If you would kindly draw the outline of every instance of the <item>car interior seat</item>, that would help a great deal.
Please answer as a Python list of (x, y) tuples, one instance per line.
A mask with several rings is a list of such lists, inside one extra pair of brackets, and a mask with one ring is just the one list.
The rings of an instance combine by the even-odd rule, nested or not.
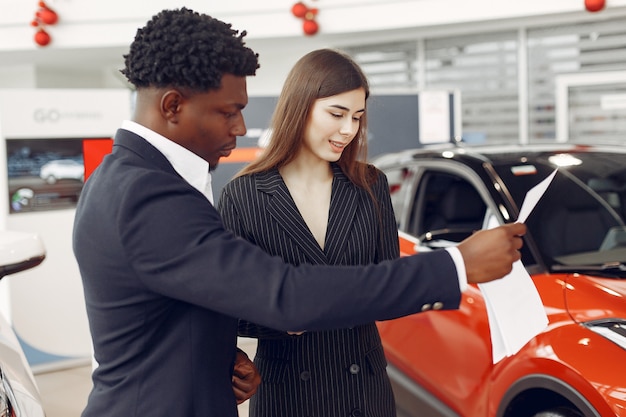
[(560, 187), (554, 187), (560, 192), (551, 194), (547, 192), (544, 199), (536, 209), (539, 211), (535, 225), (531, 226), (539, 237), (544, 253), (551, 257), (555, 257), (598, 250), (608, 232), (613, 227), (624, 225), (608, 204), (590, 193), (583, 187), (569, 180), (560, 179), (563, 183)]
[(626, 213), (625, 200), (626, 202), (625, 193), (625, 189), (621, 181), (609, 178), (592, 178), (587, 181), (587, 186), (594, 191), (600, 196), (624, 219)]
[(486, 210), (486, 205), (482, 198), (477, 191), (471, 184), (464, 180), (457, 179), (451, 182), (437, 204), (437, 208), (429, 218), (425, 219), (424, 230), (429, 231), (443, 230), (466, 231), (472, 232), (482, 228)]

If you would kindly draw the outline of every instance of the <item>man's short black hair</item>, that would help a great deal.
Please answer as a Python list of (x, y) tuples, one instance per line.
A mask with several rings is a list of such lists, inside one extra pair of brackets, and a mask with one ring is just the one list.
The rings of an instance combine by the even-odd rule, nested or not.
[(136, 88), (155, 87), (169, 87), (188, 88), (192, 90), (205, 92), (220, 87), (222, 75), (226, 73), (238, 76), (253, 76), (259, 66), (257, 54), (244, 44), (245, 30), (240, 34), (228, 24), (205, 14), (200, 14), (186, 8), (172, 10), (164, 10), (155, 15), (144, 27), (139, 29), (127, 55), (124, 55), (126, 69), (120, 70)]

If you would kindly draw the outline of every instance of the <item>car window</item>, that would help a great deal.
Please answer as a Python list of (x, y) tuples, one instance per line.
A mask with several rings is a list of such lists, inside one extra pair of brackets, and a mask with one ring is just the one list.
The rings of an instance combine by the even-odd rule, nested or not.
[(474, 232), (483, 228), (486, 216), (487, 206), (477, 190), (469, 181), (455, 174), (433, 170), (425, 172), (420, 180), (415, 193), (415, 203), (408, 224), (407, 232), (417, 237), (422, 241), (444, 240), (450, 242), (459, 242), (468, 237)]
[(526, 222), (528, 229), (522, 251), (522, 261), (527, 268), (549, 268), (553, 270), (578, 266), (597, 265), (602, 266), (619, 265), (620, 271), (626, 269), (626, 152), (589, 152), (584, 149), (580, 152), (559, 153), (538, 151), (533, 153), (506, 152), (489, 154), (481, 168), (486, 168), (488, 179), (476, 175), (476, 167), (461, 160), (446, 164), (426, 158), (383, 168), (388, 178), (399, 231), (420, 240), (420, 250), (453, 245), (470, 236), (474, 231), (486, 228), (488, 216), (494, 217), (495, 223), (514, 221), (527, 192), (558, 168), (558, 173)]
[(572, 176), (559, 173), (554, 179), (550, 187), (535, 209), (536, 213), (532, 215), (527, 222), (544, 253), (547, 257), (552, 259), (568, 255), (599, 250), (605, 238), (612, 228), (619, 227), (624, 225), (620, 218), (605, 200), (601, 198), (586, 185)]
[[(590, 264), (601, 264), (626, 261), (626, 228), (623, 223), (626, 204), (626, 157), (622, 154), (578, 154), (568, 156), (577, 160), (576, 165), (560, 167), (559, 171), (530, 216), (526, 223), (543, 257), (550, 265), (559, 264), (577, 265)], [(519, 165), (504, 165), (495, 167), (519, 207), (527, 190), (554, 170), (554, 165), (537, 160), (531, 165), (526, 165), (523, 171)]]
[(414, 171), (408, 167), (398, 167), (396, 168), (389, 168), (384, 171), (387, 177), (389, 186), (392, 204), (399, 229), (402, 230), (405, 228), (405, 223), (404, 216), (410, 209), (409, 205), (412, 203), (409, 192), (412, 187), (414, 176)]

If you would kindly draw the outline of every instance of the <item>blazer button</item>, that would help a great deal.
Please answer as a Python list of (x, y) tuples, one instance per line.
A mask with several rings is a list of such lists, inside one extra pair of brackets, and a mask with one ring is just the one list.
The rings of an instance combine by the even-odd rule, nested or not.
[(310, 380), (311, 376), (310, 372), (308, 371), (302, 371), (300, 374), (300, 378), (302, 381), (306, 381)]
[(441, 310), (443, 307), (443, 303), (441, 302), (435, 302), (433, 305), (433, 310)]
[(432, 308), (431, 304), (424, 304), (421, 309), (422, 312), (430, 310)]
[(363, 415), (362, 411), (359, 409), (355, 409), (351, 412), (350, 416), (353, 417), (362, 417)]
[(357, 364), (352, 364), (349, 368), (349, 372), (354, 375), (358, 374), (360, 371), (360, 366)]

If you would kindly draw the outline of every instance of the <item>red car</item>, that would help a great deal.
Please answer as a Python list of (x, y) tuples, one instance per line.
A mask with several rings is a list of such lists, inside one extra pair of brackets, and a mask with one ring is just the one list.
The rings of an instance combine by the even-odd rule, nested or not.
[(387, 174), (401, 238), (401, 250), (405, 254), (453, 245), (495, 220), (500, 224), (516, 221), (525, 193), (558, 168), (557, 174), (526, 222), (528, 228), (521, 260), (537, 288), (549, 321), (548, 327), (513, 355), (493, 363), (489, 324), (484, 299), (478, 287), (473, 285), (465, 292), (459, 310), (428, 312), (379, 323), (400, 416), (537, 417), (626, 416), (626, 148), (562, 144), (464, 147), (452, 144), (439, 147), (426, 147), (378, 157), (373, 162)]

